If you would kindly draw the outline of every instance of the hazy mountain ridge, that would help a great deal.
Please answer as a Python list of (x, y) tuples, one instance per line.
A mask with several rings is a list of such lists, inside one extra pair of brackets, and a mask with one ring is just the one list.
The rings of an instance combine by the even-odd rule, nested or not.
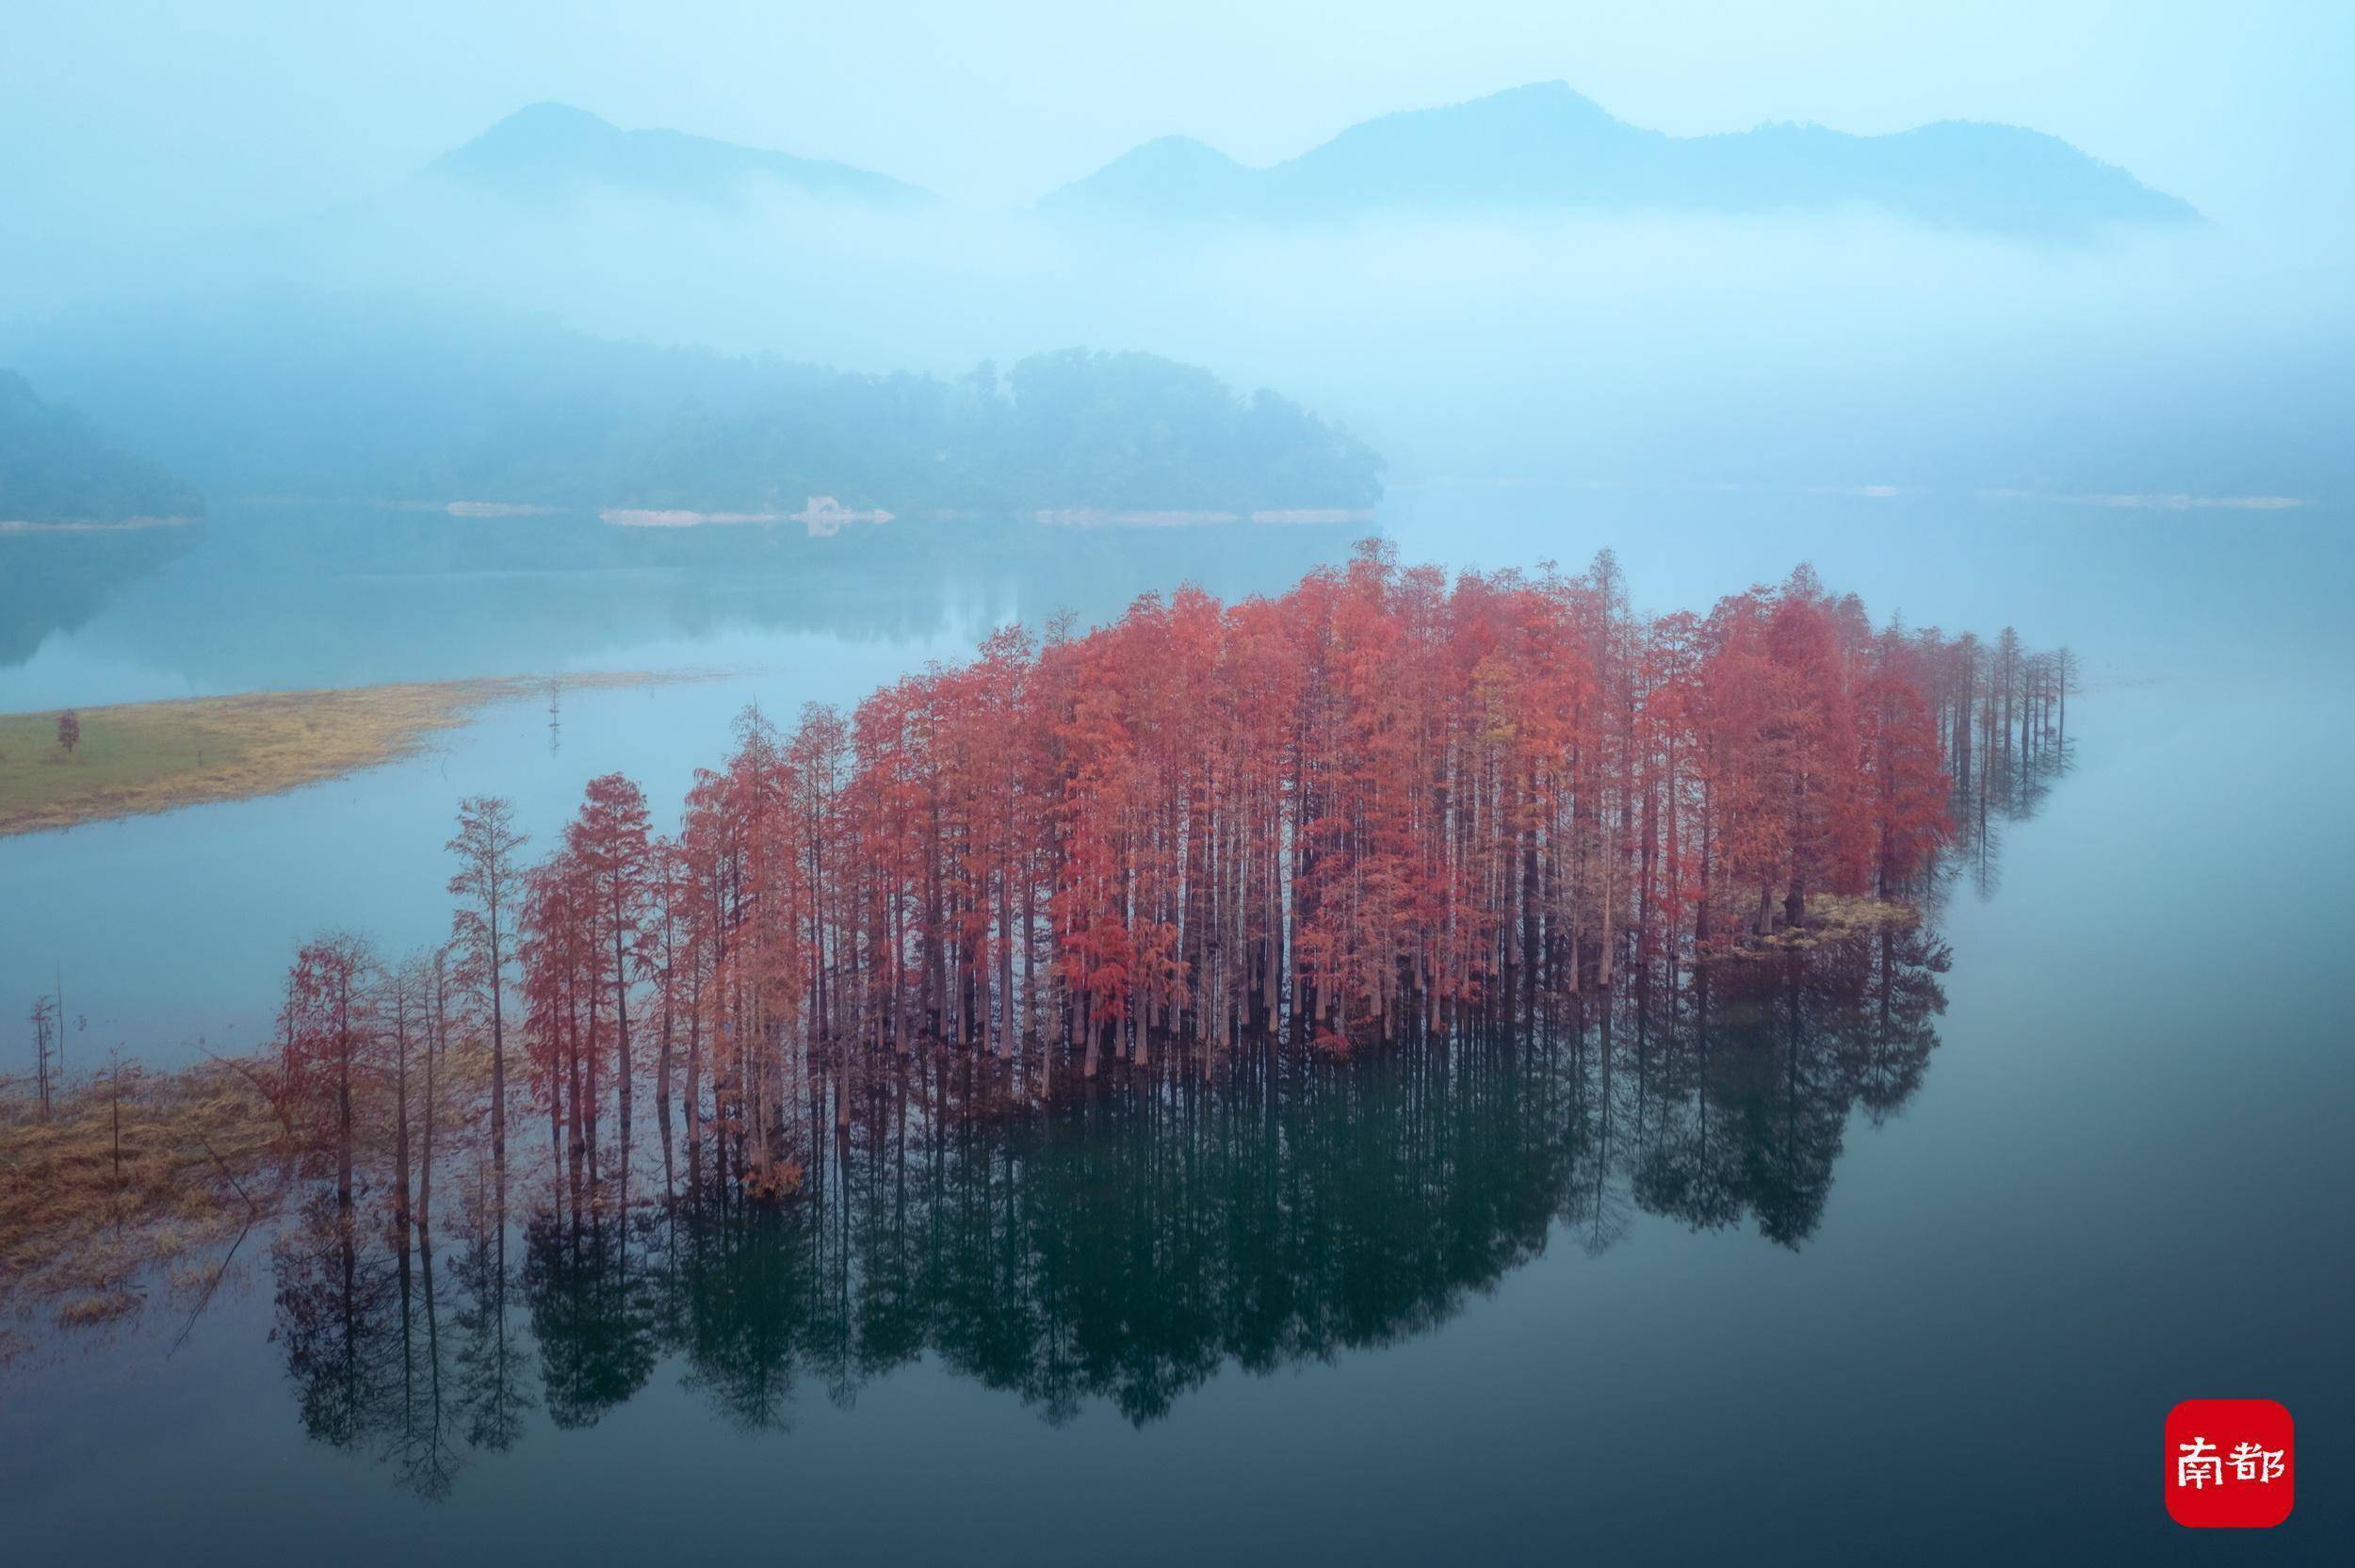
[(117, 448), (76, 411), (42, 400), (21, 376), (0, 369), (0, 523), (92, 523), (201, 514), (204, 505), (196, 493), (158, 465)]
[(1363, 444), (1271, 390), (1238, 395), (1210, 372), (1148, 354), (1066, 350), (1026, 357), (1003, 376), (989, 363), (962, 378), (845, 373), (812, 365), (589, 337), (550, 324), (338, 296), (300, 295), (171, 306), (143, 320), (114, 311), (51, 325), (10, 345), (74, 396), (220, 495), (401, 502), (466, 500), (573, 509), (796, 509), (812, 495), (887, 509), (1363, 509), (1379, 497), (1381, 459)]
[(669, 129), (624, 130), (587, 111), (560, 103), (540, 103), (516, 111), (468, 142), (432, 160), (420, 173), (427, 182), (448, 182), (524, 200), (545, 200), (604, 188), (719, 204), (730, 202), (763, 181), (804, 194), (898, 205), (928, 203), (935, 198), (918, 186), (845, 164), (754, 148)]
[(1528, 85), (1459, 105), (1396, 112), (1356, 124), (1297, 157), (1259, 170), (1186, 137), (1160, 137), (1042, 199), (1039, 209), (1057, 216), (1141, 218), (1169, 221), (1328, 219), (1387, 210), (1681, 210), (1743, 214), (1867, 204), (1929, 224), (2027, 234), (2072, 234), (2106, 223), (2137, 224), (2196, 222), (2196, 210), (2054, 137), (2016, 126), (1949, 121), (1880, 136), (1857, 136), (1813, 124), (1772, 124), (1743, 132), (1683, 137), (1629, 125), (1558, 81)]

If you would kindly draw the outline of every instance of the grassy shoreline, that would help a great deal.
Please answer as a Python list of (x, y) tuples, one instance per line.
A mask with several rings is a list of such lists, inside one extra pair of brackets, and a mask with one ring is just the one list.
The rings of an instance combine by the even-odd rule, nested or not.
[[(430, 734), (457, 726), (482, 704), (529, 696), (546, 688), (548, 678), (515, 676), (146, 702), (78, 710), (81, 740), (70, 755), (57, 744), (57, 710), (0, 715), (0, 836), (69, 828), (80, 823), (278, 793), (411, 756)], [(575, 689), (635, 685), (657, 677), (626, 672), (562, 676), (562, 685)]]
[[(322, 1180), (326, 1151), (270, 1049), (162, 1070), (118, 1062), (58, 1091), (47, 1115), (22, 1083), (0, 1080), (0, 1369), (26, 1346), (24, 1334), (45, 1320), (62, 1328), (88, 1329), (129, 1319), (157, 1301), (199, 1309), (248, 1231), (273, 1227), (306, 1183)], [(471, 1041), (452, 1043), (439, 1059), (437, 1158), (447, 1177), (463, 1177), (466, 1161), (484, 1156), (479, 1109), (491, 1082), (488, 1047)], [(392, 1222), (383, 1179), (389, 1166), (392, 1087), (385, 1074), (370, 1072), (355, 1085), (356, 1119), (364, 1133), (363, 1215)], [(424, 1077), (419, 1064), (411, 1082), (414, 1148), (424, 1160)]]

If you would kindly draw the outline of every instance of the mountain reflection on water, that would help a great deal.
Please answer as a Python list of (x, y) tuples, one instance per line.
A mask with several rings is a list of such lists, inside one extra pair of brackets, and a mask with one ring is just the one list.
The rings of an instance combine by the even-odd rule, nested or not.
[(122, 589), (157, 572), (200, 545), (204, 529), (199, 522), (157, 525), (18, 530), (0, 526), (0, 671), (28, 661), (50, 636), (69, 633), (92, 620)]
[[(221, 509), (202, 527), (0, 539), (0, 710), (273, 687), (331, 687), (711, 657), (706, 643), (722, 633), (817, 636), (844, 643), (969, 644), (1010, 619), (1039, 626), (1064, 611), (1088, 623), (1116, 616), (1137, 595), (1191, 581), (1225, 597), (1277, 590), (1314, 567), (1341, 559), (1368, 524), (1080, 526), (1001, 517), (909, 518), (814, 539), (798, 523), (667, 528), (612, 526), (589, 516), (477, 518), (377, 509), (247, 505)], [(47, 642), (54, 671), (36, 663)]]
[(1423, 1042), (1339, 1061), (1281, 1048), (1245, 1052), (1210, 1075), (1183, 1060), (1036, 1108), (1006, 1107), (989, 1063), (936, 1057), (876, 1085), (843, 1137), (815, 1136), (803, 1195), (783, 1205), (750, 1204), (648, 1173), (640, 1191), (580, 1206), (552, 1203), (544, 1182), (519, 1181), (508, 1211), (479, 1172), (466, 1184), (455, 1224), (414, 1241), (317, 1200), (282, 1232), (272, 1252), (277, 1337), (305, 1431), (317, 1442), (373, 1456), (419, 1495), (446, 1495), (472, 1454), (592, 1424), (661, 1377), (673, 1376), (735, 1428), (788, 1429), (797, 1399), (814, 1392), (847, 1406), (865, 1384), (925, 1355), (1060, 1422), (1099, 1398), (1142, 1426), (1230, 1364), (1256, 1374), (1429, 1333), (1561, 1236), (1591, 1253), (1617, 1242), (1642, 1211), (1702, 1230), (1746, 1226), (1794, 1249), (1816, 1231), (1854, 1112), (1877, 1123), (1916, 1092), (1934, 1047), (1949, 951), (1932, 930), (1900, 928), (1770, 957), (1650, 973), (1517, 1036)]

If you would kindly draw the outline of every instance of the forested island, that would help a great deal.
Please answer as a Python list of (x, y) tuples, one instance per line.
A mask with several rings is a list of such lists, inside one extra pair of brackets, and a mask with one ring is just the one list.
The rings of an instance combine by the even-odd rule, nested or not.
[(789, 512), (820, 493), (852, 508), (993, 511), (1071, 508), (1228, 509), (1369, 508), (1379, 495), (1378, 459), (1363, 445), (1271, 390), (1239, 396), (1209, 372), (1145, 353), (1067, 350), (1024, 358), (1004, 374), (986, 362), (963, 378), (829, 374), (795, 367), (766, 368), (739, 397), (652, 404), (582, 397), (570, 407), (504, 409), (484, 428), (388, 472), (382, 483), (401, 495), (475, 497), (578, 508)]
[(1064, 348), (957, 375), (853, 372), (781, 360), (586, 336), (528, 316), (486, 318), (410, 301), (294, 293), (201, 302), (148, 319), (63, 320), (0, 345), (54, 386), (187, 475), (214, 497), (527, 508), (791, 514), (820, 495), (852, 509), (996, 513), (1066, 509), (1268, 510), (1370, 508), (1380, 494), (1381, 458), (1361, 442), (1272, 389), (1237, 391), (1210, 371), (1142, 352)]
[[(1920, 1079), (1945, 956), (1920, 919), (1958, 836), (1989, 874), (1988, 802), (2030, 802), (2065, 761), (2069, 655), (1872, 622), (1803, 569), (1697, 614), (1637, 615), (1607, 554), (1581, 574), (1410, 571), (1372, 543), (1277, 598), (1147, 597), (1096, 632), (1003, 630), (968, 664), (909, 675), (845, 712), (812, 705), (788, 728), (747, 711), (729, 758), (698, 775), (674, 833), (658, 832), (643, 792), (621, 774), (594, 779), (577, 816), (537, 858), (499, 798), (466, 799), (450, 842), (451, 939), (397, 959), (352, 931), (324, 931), (294, 955), (271, 1046), (173, 1074), (69, 1059), (62, 996), (34, 1002), (34, 1081), (0, 1119), (0, 1248), (25, 1304), (47, 1300), (64, 1321), (105, 1322), (136, 1310), (156, 1249), (307, 1218), (280, 1245), (351, 1254), (364, 1215), (401, 1251), (431, 1223), (437, 1177), (456, 1188), (479, 1246), (504, 1250), (509, 1186), (519, 1184), (548, 1268), (575, 1268), (583, 1237), (651, 1202), (752, 1219), (845, 1192), (857, 1162), (936, 1157), (954, 1127), (1050, 1116), (1043, 1133), (990, 1132), (1044, 1160), (1073, 1159), (1065, 1107), (1129, 1104), (1149, 1128), (1205, 1093), (1234, 1115), (1326, 1093), (1324, 1075), (1405, 1052), (1417, 1096), (1473, 1065), (1526, 1088), (1567, 1068), (1554, 1042), (1623, 1027), (1661, 1040), (1659, 1070), (1710, 1102), (1771, 1091), (1707, 1043), (1764, 1027), (1830, 1055), (1811, 1075), (1807, 1173), (1762, 1187), (1681, 1151), (1669, 1120), (1635, 1140), (1643, 1204), (1710, 1224), (1744, 1216), (1794, 1245), (1811, 1229), (1847, 1107), (1898, 1105)], [(1530, 1244), (1532, 1214), (1492, 1263), (1444, 1272), (1342, 1337), (1357, 1343), (1432, 1312)], [(1108, 1367), (1080, 1380), (1147, 1414), (1164, 1399)], [(1263, 1358), (1240, 1322), (1184, 1353)]]

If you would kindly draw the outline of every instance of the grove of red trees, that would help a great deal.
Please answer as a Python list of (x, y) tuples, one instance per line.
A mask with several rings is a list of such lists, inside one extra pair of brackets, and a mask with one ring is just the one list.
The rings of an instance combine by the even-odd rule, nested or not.
[[(1636, 966), (1668, 973), (1798, 926), (1827, 895), (1907, 899), (1927, 884), (1975, 744), (2046, 734), (2068, 661), (1884, 625), (1800, 570), (1697, 614), (1636, 615), (1607, 553), (1580, 575), (1405, 569), (1376, 542), (1276, 597), (1222, 604), (1193, 589), (1144, 599), (1101, 630), (999, 631), (969, 663), (912, 673), (844, 713), (812, 704), (788, 730), (748, 711), (724, 766), (698, 773), (674, 835), (658, 833), (642, 791), (621, 774), (600, 777), (547, 857), (528, 866), (503, 801), (468, 800), (461, 818), (454, 978), (492, 1027), (494, 1146), (504, 1153), (506, 1037), (514, 1033), (557, 1166), (595, 1181), (601, 1148), (629, 1150), (639, 1087), (648, 1083), (665, 1155), (682, 1126), (692, 1178), (708, 1152), (751, 1192), (791, 1187), (794, 1107), (849, 1124), (853, 1086), (879, 1064), (940, 1048), (1019, 1063), (1029, 1090), (1175, 1053), (1204, 1069), (1246, 1040), (1293, 1039), (1333, 1051), (1405, 1036), (1515, 1026)], [(289, 985), (290, 1039), (324, 1076), (345, 1068), (347, 953), (331, 943), (307, 948)]]

